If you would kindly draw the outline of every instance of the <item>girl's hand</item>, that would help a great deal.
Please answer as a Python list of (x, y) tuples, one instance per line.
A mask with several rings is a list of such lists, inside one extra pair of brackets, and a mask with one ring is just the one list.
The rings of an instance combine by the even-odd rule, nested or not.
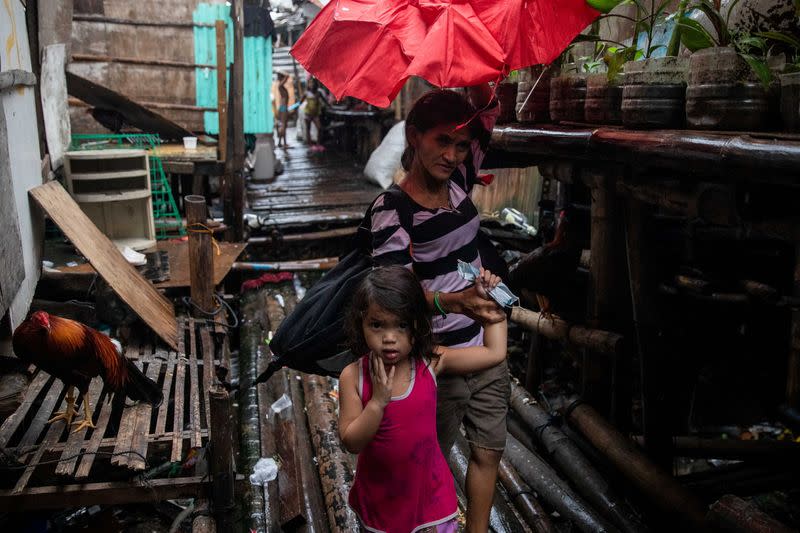
[(394, 374), (395, 376), (395, 366), (393, 365), (387, 374), (383, 360), (378, 356), (374, 354), (370, 354), (371, 370), (371, 376), (373, 388), (372, 399), (378, 403), (383, 408), (390, 402), (392, 393)]

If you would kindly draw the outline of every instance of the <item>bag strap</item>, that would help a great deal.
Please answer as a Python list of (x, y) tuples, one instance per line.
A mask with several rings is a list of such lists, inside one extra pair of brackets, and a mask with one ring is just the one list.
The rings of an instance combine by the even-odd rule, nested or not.
[(413, 215), (410, 202), (407, 194), (397, 185), (393, 184), (370, 203), (358, 228), (356, 238), (356, 248), (371, 252), (371, 245), (372, 227), (371, 216), (376, 202), (384, 195), (389, 195), (398, 202), (400, 209), (397, 210), (401, 226), (404, 229), (409, 233), (413, 223)]

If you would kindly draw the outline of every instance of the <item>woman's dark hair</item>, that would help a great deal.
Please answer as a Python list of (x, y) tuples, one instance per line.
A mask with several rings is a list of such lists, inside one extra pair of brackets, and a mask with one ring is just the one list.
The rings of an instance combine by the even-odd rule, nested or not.
[(434, 344), (429, 309), (424, 292), (416, 276), (406, 268), (399, 266), (386, 266), (373, 269), (359, 285), (354, 294), (347, 314), (345, 324), (349, 347), (353, 353), (359, 356), (369, 352), (363, 332), (363, 319), (370, 305), (374, 303), (409, 324), (412, 347), (411, 355), (419, 357), (428, 357), (433, 355)]
[[(450, 90), (439, 89), (428, 92), (419, 97), (412, 107), (407, 116), (405, 125), (406, 139), (409, 139), (409, 131), (411, 127), (421, 133), (443, 124), (463, 124), (469, 122), (468, 126), (472, 139), (478, 138), (482, 145), (487, 144), (489, 140), (475, 116), (476, 112), (475, 108), (461, 93)], [(408, 143), (401, 159), (402, 166), (406, 171), (410, 171), (415, 149)]]

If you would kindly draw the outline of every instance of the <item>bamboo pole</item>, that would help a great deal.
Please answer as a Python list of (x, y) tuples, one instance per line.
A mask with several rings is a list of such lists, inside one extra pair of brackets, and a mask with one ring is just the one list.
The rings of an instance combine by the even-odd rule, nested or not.
[(557, 473), (542, 459), (537, 455), (524, 447), (514, 436), (507, 435), (505, 456), (529, 486), (537, 492), (539, 496), (582, 531), (589, 533), (616, 531), (614, 527), (607, 525), (604, 519), (592, 509), (559, 478)]
[[(609, 328), (619, 327), (614, 322), (620, 315), (618, 273), (616, 228), (617, 204), (614, 178), (607, 173), (587, 171), (584, 177), (591, 187), (591, 246), (590, 285), (587, 324), (593, 328)], [(618, 384), (618, 361), (614, 359), (602, 358), (589, 351), (583, 355), (583, 367), (581, 372), (583, 397), (612, 419), (616, 421), (617, 409), (616, 401), (620, 393), (613, 385)]]
[(582, 326), (570, 324), (557, 317), (544, 317), (541, 313), (521, 307), (513, 307), (511, 314), (511, 320), (531, 331), (541, 334), (550, 339), (568, 341), (578, 347), (591, 349), (604, 354), (617, 354), (622, 349), (623, 341), (623, 336), (612, 332), (589, 328)]
[(219, 130), (218, 139), (218, 161), (226, 162), (227, 153), (227, 127), (228, 123), (227, 116), (227, 90), (226, 92), (227, 64), (225, 34), (225, 21), (221, 20), (217, 20), (215, 25), (216, 41), (216, 60), (217, 70), (216, 74), (217, 92), (217, 106)]
[(324, 258), (309, 260), (290, 261), (278, 262), (233, 262), (231, 269), (234, 271), (302, 271), (329, 270), (338, 264), (338, 258), (332, 257)]
[(646, 238), (646, 225), (648, 218), (645, 205), (640, 201), (633, 199), (628, 199), (625, 224), (626, 252), (633, 317), (639, 362), (641, 389), (642, 423), (646, 448), (657, 464), (666, 469), (670, 467), (672, 459), (668, 432), (665, 426), (666, 416), (666, 407), (661, 383), (662, 351), (661, 346), (656, 337), (658, 324), (654, 302), (655, 287), (650, 266), (647, 261), (648, 255), (648, 242)]
[(216, 306), (213, 283), (214, 261), (211, 244), (212, 236), (207, 228), (207, 209), (205, 197), (197, 195), (189, 195), (184, 198), (189, 236), (189, 248), (190, 292), (192, 301), (199, 309), (194, 314), (199, 317), (207, 316), (215, 310)]
[(708, 523), (718, 531), (725, 531), (761, 533), (790, 533), (792, 530), (762, 511), (754, 504), (733, 495), (725, 495), (711, 506), (708, 515)]
[(306, 401), (308, 420), (316, 455), (329, 523), (332, 530), (345, 531), (356, 531), (359, 527), (358, 518), (348, 505), (348, 496), (354, 477), (350, 456), (343, 448), (339, 438), (338, 423), (336, 415), (336, 404), (329, 394), (332, 390), (327, 379), (319, 376), (308, 375), (302, 380)]
[(532, 452), (537, 453), (540, 451), (530, 434), (530, 431), (525, 427), (523, 422), (519, 421), (519, 418), (515, 411), (511, 410), (508, 414), (507, 419), (507, 431), (511, 434), (526, 448)]
[(229, 395), (224, 389), (218, 388), (209, 392), (212, 454), (211, 453), (212, 498), (215, 522), (220, 533), (229, 533), (234, 531), (234, 521), (233, 510), (235, 508), (232, 431), (233, 433)]
[[(489, 526), (494, 532), (509, 531), (523, 531), (523, 527), (516, 515), (505, 500), (495, 490), (492, 507), (490, 513), (489, 522)], [(464, 437), (459, 434), (449, 455), (448, 460), (450, 467), (456, 482), (460, 489), (465, 492), (466, 475), (470, 454), (470, 450), (469, 445)]]
[(624, 532), (635, 533), (648, 530), (620, 496), (616, 494), (604, 478), (583, 455), (574, 443), (559, 429), (553, 425), (551, 416), (537, 404), (533, 398), (517, 384), (512, 382), (511, 406), (529, 427), (533, 436), (547, 451), (549, 456), (560, 470), (565, 473), (585, 498), (599, 511)]
[(699, 529), (703, 528), (704, 513), (702, 505), (695, 496), (679, 485), (675, 479), (661, 470), (636, 448), (633, 442), (620, 433), (606, 421), (591, 407), (591, 406), (574, 399), (565, 410), (564, 417), (574, 426), (605, 456), (622, 472), (624, 476), (665, 513), (678, 518), (692, 527)]
[(294, 371), (287, 371), (288, 389), (292, 404), (291, 410), (293, 414), (297, 439), (296, 444), (296, 457), (299, 461), (301, 478), (304, 514), (306, 521), (306, 530), (310, 533), (318, 532), (322, 533), (330, 531), (326, 514), (319, 472), (315, 465), (315, 460), (307, 418), (304, 411), (305, 404), (300, 379), (300, 374)]
[(502, 458), (498, 470), (498, 478), (508, 494), (509, 500), (517, 509), (523, 518), (536, 533), (557, 533), (549, 516), (535, 497), (530, 488), (506, 459)]
[[(240, 378), (239, 399), (241, 460), (244, 472), (250, 472), (261, 457), (269, 458), (275, 456), (275, 450), (271, 417), (267, 416), (271, 402), (267, 402), (259, 387), (252, 385), (258, 373), (259, 351), (265, 333), (258, 315), (263, 311), (257, 294), (242, 301), (242, 320), (240, 334), (239, 372)], [(248, 529), (252, 531), (273, 531), (279, 528), (277, 513), (277, 481), (272, 480), (263, 487), (251, 486), (247, 498), (249, 522)]]

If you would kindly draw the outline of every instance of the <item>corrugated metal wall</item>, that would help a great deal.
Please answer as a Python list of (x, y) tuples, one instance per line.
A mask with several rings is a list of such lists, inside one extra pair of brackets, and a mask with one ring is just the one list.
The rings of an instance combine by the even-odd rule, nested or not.
[[(243, 100), (245, 133), (271, 133), (273, 129), (273, 115), (271, 101), (272, 67), (272, 43), (270, 37), (249, 36), (244, 38), (244, 93)], [(224, 20), (226, 24), (226, 59), (229, 66), (233, 60), (233, 29), (230, 16), (230, 7), (223, 4), (199, 4), (193, 14), (193, 22), (204, 24), (212, 24), (217, 20)], [(206, 68), (196, 68), (196, 105), (200, 107), (217, 107), (217, 94), (216, 73), (214, 69)], [(200, 64), (216, 64), (216, 35), (214, 27), (194, 27), (195, 63)], [(204, 130), (211, 134), (218, 134), (218, 112), (204, 112)]]

